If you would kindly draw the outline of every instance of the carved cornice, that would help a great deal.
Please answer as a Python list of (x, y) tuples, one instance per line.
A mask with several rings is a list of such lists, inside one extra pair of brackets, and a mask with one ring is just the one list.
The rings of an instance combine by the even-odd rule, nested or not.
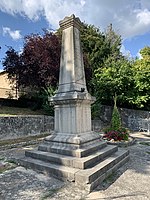
[(50, 102), (50, 105), (68, 105), (68, 106), (72, 104), (77, 105), (78, 104), (82, 104), (80, 103), (85, 104), (91, 104), (94, 102), (90, 99), (64, 99), (66, 100), (61, 99), (63, 100), (53, 100), (53, 102)]
[(59, 22), (59, 24), (62, 29), (63, 30), (68, 28), (72, 26), (78, 28), (76, 29), (80, 29), (82, 27), (82, 23), (78, 17), (75, 17), (74, 13), (73, 15), (69, 16), (71, 17), (66, 17), (62, 20)]

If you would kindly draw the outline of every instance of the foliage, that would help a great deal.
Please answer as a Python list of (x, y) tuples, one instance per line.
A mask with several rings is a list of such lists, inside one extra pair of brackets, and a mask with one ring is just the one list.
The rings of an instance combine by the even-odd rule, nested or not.
[[(100, 29), (92, 25), (83, 24), (83, 28), (81, 31), (81, 40), (83, 51), (85, 70), (87, 84), (89, 92), (98, 99), (97, 100), (92, 108), (93, 117), (99, 115), (96, 111), (99, 104), (113, 105), (113, 96), (116, 94), (118, 98), (117, 101), (119, 106), (134, 108), (141, 108), (149, 110), (150, 108), (150, 47), (146, 47), (140, 50), (143, 59), (130, 60), (122, 55), (120, 51), (122, 41), (120, 35), (116, 34), (112, 27), (112, 23), (108, 26), (105, 32), (101, 32)], [(11, 80), (17, 80), (17, 87), (22, 88), (27, 88), (31, 91), (36, 91), (37, 96), (43, 94), (43, 88), (46, 89), (50, 86), (56, 88), (58, 82), (61, 41), (61, 36), (62, 32), (59, 28), (56, 33), (52, 33), (45, 31), (43, 35), (37, 34), (32, 34), (25, 37), (23, 51), (22, 53), (18, 53), (11, 47), (9, 47), (4, 60), (3, 65)]]
[(107, 129), (105, 129), (103, 138), (108, 140), (109, 141), (113, 139), (115, 141), (120, 141), (124, 140), (122, 141), (127, 141), (129, 136), (129, 134), (127, 130), (128, 129), (122, 128), (116, 129), (114, 130), (111, 128)]
[(55, 87), (58, 81), (59, 72), (60, 54), (60, 43), (59, 39), (55, 34), (51, 33), (45, 32), (43, 36), (38, 35), (34, 35), (28, 36), (26, 38), (23, 53), (22, 55), (24, 59), (24, 65), (26, 69), (24, 72), (24, 76), (27, 76), (28, 78), (24, 83), (27, 87), (27, 82), (29, 85), (34, 85), (38, 86), (38, 88), (44, 87), (45, 88), (50, 85)]
[(86, 77), (88, 90), (93, 94), (94, 90), (93, 92), (92, 76), (93, 78), (94, 69), (98, 67), (103, 61), (103, 59), (105, 55), (105, 51), (107, 51), (107, 49), (105, 47), (105, 39), (104, 34), (101, 33), (99, 29), (92, 25), (83, 24), (83, 28), (81, 31), (81, 41), (84, 54), (84, 58), (85, 70)]
[(92, 119), (95, 119), (100, 117), (101, 108), (101, 104), (98, 102), (93, 102), (95, 103), (91, 105), (91, 115)]
[[(104, 90), (106, 89), (105, 85), (101, 86), (104, 88), (100, 91), (101, 83), (99, 85), (98, 82), (101, 75), (100, 71), (103, 70), (106, 61), (111, 64), (112, 60), (108, 58), (112, 57), (112, 58), (116, 60), (114, 61), (115, 63), (117, 58), (122, 58), (122, 56), (120, 52), (121, 44), (121, 36), (116, 34), (114, 30), (112, 29), (112, 25), (108, 26), (106, 33), (101, 32), (100, 29), (92, 25), (90, 25), (84, 24), (83, 30), (81, 30), (81, 39), (83, 51), (86, 58), (84, 61), (86, 60), (85, 65), (85, 70), (88, 88), (89, 92), (94, 96), (95, 96), (97, 100), (92, 106), (92, 118), (98, 117), (99, 115), (100, 106), (98, 106), (102, 103), (107, 102), (109, 103), (113, 96), (115, 91), (110, 95)], [(102, 99), (102, 95), (109, 97), (108, 98), (106, 102), (106, 97)], [(96, 76), (99, 74), (99, 77)], [(111, 88), (113, 87), (108, 87)]]
[(119, 112), (117, 106), (116, 105), (117, 97), (115, 94), (114, 101), (114, 106), (112, 114), (111, 125), (112, 130), (119, 130), (117, 129), (121, 128), (121, 120)]
[(22, 63), (21, 59), (19, 55), (12, 47), (8, 47), (8, 50), (6, 52), (6, 56), (3, 62), (4, 69), (8, 74), (8, 78), (9, 78), (11, 82), (13, 82), (17, 80), (17, 82), (19, 82), (20, 72), (21, 66), (22, 68)]
[(49, 103), (48, 98), (52, 97), (52, 95), (53, 97), (56, 91), (56, 88), (50, 86), (46, 88), (43, 88), (43, 90), (40, 95), (40, 99), (41, 97), (43, 101), (42, 106), (43, 110), (48, 114), (52, 116), (54, 115), (54, 108), (51, 104), (50, 106), (50, 101)]
[(100, 29), (92, 25), (90, 25), (84, 24), (83, 28), (81, 31), (81, 39), (84, 56), (85, 70), (88, 88), (91, 94), (97, 97), (96, 95), (97, 87), (94, 87), (95, 81), (95, 70), (103, 68), (105, 60), (107, 60), (111, 55), (115, 58), (119, 58), (121, 56), (120, 52), (121, 42), (121, 37), (115, 33), (113, 29), (112, 30), (112, 25), (107, 29), (106, 33), (101, 32)]
[(144, 107), (149, 110), (150, 108), (150, 47), (146, 47), (142, 49), (141, 48), (140, 54), (141, 52), (142, 59), (138, 59), (134, 62), (133, 66), (134, 76), (134, 80), (135, 86), (134, 93), (130, 99), (129, 98), (129, 103), (137, 105), (137, 107), (141, 108)]
[(38, 90), (43, 87), (45, 88), (49, 85), (56, 86), (56, 85), (58, 81), (59, 72), (60, 52), (60, 42), (59, 37), (52, 33), (46, 32), (45, 31), (43, 37), (39, 34), (33, 34), (25, 37), (25, 39), (23, 51), (21, 54), (17, 54), (13, 48), (11, 48), (6, 52), (6, 56), (3, 63), (4, 68), (11, 78), (15, 75), (19, 75), (14, 77), (17, 79), (18, 86), (24, 87), (29, 87)]
[(109, 57), (105, 62), (103, 68), (96, 69), (95, 72), (94, 87), (96, 92), (96, 96), (102, 104), (112, 104), (113, 102), (113, 96), (116, 94), (118, 97), (118, 104), (120, 105), (129, 103), (128, 102), (128, 98), (130, 98), (132, 94), (132, 92), (134, 88), (133, 71), (131, 66), (131, 62), (127, 60), (124, 58), (117, 59), (117, 60), (112, 57)]
[(104, 134), (103, 138), (108, 140), (112, 140), (113, 139), (115, 141), (128, 140), (129, 133), (128, 133), (127, 129), (122, 127), (120, 115), (116, 104), (117, 100), (117, 96), (115, 94), (114, 101), (114, 106), (112, 114), (111, 125), (109, 128), (104, 129)]

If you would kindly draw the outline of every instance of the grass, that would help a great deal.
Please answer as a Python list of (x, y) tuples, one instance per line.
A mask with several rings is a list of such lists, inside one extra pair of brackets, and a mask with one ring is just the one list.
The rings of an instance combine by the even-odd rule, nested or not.
[(0, 116), (4, 116), (19, 115), (42, 115), (46, 113), (42, 110), (38, 110), (34, 111), (28, 108), (11, 107), (6, 106), (0, 106)]

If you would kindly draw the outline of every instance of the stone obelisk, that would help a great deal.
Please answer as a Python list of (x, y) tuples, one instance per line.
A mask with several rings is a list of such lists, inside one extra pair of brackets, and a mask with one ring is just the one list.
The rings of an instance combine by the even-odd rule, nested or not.
[[(94, 102), (95, 98), (88, 93), (86, 85), (84, 68), (82, 52), (80, 38), (80, 28), (83, 26), (79, 19), (73, 15), (70, 17), (66, 17), (64, 20), (60, 21), (60, 26), (62, 30), (62, 40), (61, 57), (60, 66), (59, 85), (58, 90), (55, 96), (49, 100), (54, 103), (55, 109), (55, 128), (54, 132), (51, 136), (47, 137), (47, 141), (57, 143), (59, 148), (63, 147), (63, 151), (66, 146), (67, 150), (65, 154), (69, 155), (73, 155), (77, 157), (82, 157), (80, 150), (81, 145), (83, 146), (88, 143), (90, 144), (98, 141), (99, 136), (91, 131), (91, 104)], [(57, 152), (61, 153), (61, 150), (57, 150)]]
[(61, 59), (60, 68), (59, 85), (57, 93), (49, 100), (54, 104), (55, 110), (55, 128), (53, 133), (49, 136), (45, 138), (43, 142), (39, 145), (38, 150), (25, 151), (26, 157), (20, 160), (21, 164), (27, 167), (32, 168), (45, 173), (57, 176), (59, 178), (64, 178), (74, 182), (81, 187), (90, 191), (96, 187), (108, 176), (129, 159), (128, 151), (124, 150), (118, 150), (118, 146), (110, 145), (108, 146), (106, 142), (102, 140), (100, 140), (99, 135), (91, 131), (91, 105), (95, 99), (88, 93), (86, 85), (82, 53), (80, 39), (80, 29), (82, 25), (79, 19), (73, 15), (70, 17), (66, 17), (64, 20), (60, 21), (60, 26), (62, 30), (62, 40)]

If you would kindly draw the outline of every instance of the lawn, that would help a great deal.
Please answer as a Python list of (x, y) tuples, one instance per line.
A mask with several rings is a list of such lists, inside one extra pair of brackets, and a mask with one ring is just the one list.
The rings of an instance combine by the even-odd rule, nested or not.
[(42, 115), (46, 113), (42, 110), (38, 110), (34, 111), (28, 108), (24, 108), (12, 107), (4, 106), (0, 106), (0, 116), (4, 116), (15, 115)]

